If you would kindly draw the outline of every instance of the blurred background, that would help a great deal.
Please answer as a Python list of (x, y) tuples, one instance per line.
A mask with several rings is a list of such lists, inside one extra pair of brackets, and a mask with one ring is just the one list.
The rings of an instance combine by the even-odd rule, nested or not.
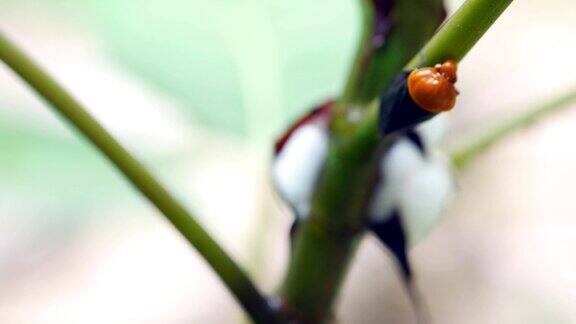
[[(62, 82), (103, 124), (138, 156), (199, 216), (200, 220), (269, 292), (277, 287), (287, 258), (287, 232), (291, 216), (274, 197), (268, 175), (272, 143), (291, 121), (312, 106), (340, 92), (360, 29), (358, 1), (198, 0), (5, 0), (0, 2), (0, 28)], [(159, 214), (84, 140), (77, 137), (12, 72), (0, 65), (0, 323), (230, 323), (242, 320), (240, 310), (209, 268)], [(576, 103), (570, 108), (510, 137), (458, 174), (459, 190), (444, 221), (411, 252), (421, 288), (435, 323), (576, 323), (576, 204), (574, 185), (576, 181)], [(461, 64), (459, 78), (460, 101), (453, 113), (446, 146), (496, 121), (574, 89), (576, 65), (576, 2), (570, 0), (517, 0)], [(410, 306), (387, 254), (370, 238), (364, 239), (342, 294), (338, 311), (341, 323), (413, 323)], [(462, 1), (448, 1), (452, 13)]]

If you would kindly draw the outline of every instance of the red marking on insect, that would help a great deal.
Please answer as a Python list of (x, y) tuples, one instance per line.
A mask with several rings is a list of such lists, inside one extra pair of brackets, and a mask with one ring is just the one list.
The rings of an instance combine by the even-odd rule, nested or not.
[(452, 60), (448, 60), (442, 64), (437, 64), (433, 67), (429, 67), (417, 69), (411, 72), (408, 78), (408, 90), (411, 97), (421, 108), (433, 113), (437, 113), (450, 110), (454, 107), (458, 93), (453, 84), (457, 81), (456, 71), (457, 73), (457, 63)]
[(325, 117), (330, 117), (328, 116), (331, 112), (335, 101), (329, 101), (314, 109), (294, 123), (275, 143), (275, 154), (279, 153), (295, 131), (301, 126), (308, 123), (313, 122), (320, 118)]

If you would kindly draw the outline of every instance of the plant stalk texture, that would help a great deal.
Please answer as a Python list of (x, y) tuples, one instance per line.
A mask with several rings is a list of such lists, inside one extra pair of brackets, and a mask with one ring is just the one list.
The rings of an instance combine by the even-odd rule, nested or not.
[[(370, 194), (377, 151), (390, 144), (389, 139), (378, 136), (378, 111), (379, 101), (376, 97), (396, 74), (405, 66), (409, 69), (419, 65), (432, 65), (450, 57), (459, 61), (481, 37), (512, 0), (468, 0), (438, 32), (416, 57), (417, 48), (407, 47), (400, 52), (396, 46), (388, 48), (384, 46), (374, 49), (374, 35), (380, 32), (379, 24), (374, 21), (383, 14), (377, 11), (383, 9), (398, 21), (411, 18), (403, 15), (418, 14), (410, 11), (394, 11), (402, 6), (403, 1), (363, 0), (364, 27), (359, 47), (343, 96), (339, 100), (334, 122), (331, 147), (323, 173), (318, 182), (310, 215), (301, 225), (296, 236), (289, 266), (280, 291), (284, 315), (300, 323), (322, 323), (333, 317), (333, 306), (339, 293), (341, 285), (365, 228), (364, 207)], [(392, 68), (381, 70), (378, 65), (385, 62), (375, 58), (397, 55), (389, 60), (398, 60)], [(353, 112), (360, 112), (364, 115), (358, 121), (350, 121), (349, 114)], [(427, 28), (414, 30), (425, 41)], [(429, 19), (431, 25), (435, 21), (439, 23), (438, 18), (431, 14), (420, 19)], [(395, 30), (393, 25), (386, 36), (392, 40)], [(411, 34), (408, 25), (403, 33), (404, 37)], [(382, 77), (385, 82), (372, 82)], [(419, 1), (405, 1), (413, 4)]]

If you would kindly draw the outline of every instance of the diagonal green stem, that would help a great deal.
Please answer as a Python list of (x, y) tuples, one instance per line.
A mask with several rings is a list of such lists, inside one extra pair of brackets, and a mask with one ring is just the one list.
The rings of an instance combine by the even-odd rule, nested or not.
[(570, 107), (576, 100), (576, 89), (572, 89), (566, 93), (550, 101), (519, 113), (515, 116), (499, 123), (492, 127), (482, 127), (482, 133), (463, 142), (451, 150), (451, 159), (456, 167), (460, 169), (465, 167), (476, 157), (490, 148), (504, 138), (513, 133), (528, 126), (544, 117)]
[(158, 208), (173, 225), (206, 260), (222, 280), (253, 320), (259, 323), (272, 323), (279, 322), (266, 300), (257, 289), (244, 272), (232, 259), (195, 220), (190, 212), (167, 191), (151, 174), (145, 167), (141, 164), (118, 142), (64, 89), (4, 36), (0, 32), (0, 58), (61, 115), (66, 119), (82, 134), (100, 150), (135, 187)]
[[(450, 59), (458, 61), (462, 60), (468, 52), (481, 38), (504, 11), (514, 0), (467, 0), (442, 26), (439, 30), (432, 38), (406, 66), (404, 70), (410, 70), (420, 66), (432, 66), (437, 63)], [(372, 109), (376, 109), (377, 105), (372, 105)], [(376, 118), (377, 114), (371, 114)], [(373, 120), (371, 123), (377, 125)], [(378, 98), (373, 101), (377, 102)]]
[(514, 0), (469, 0), (465, 2), (441, 28), (412, 61), (407, 66), (413, 68), (419, 66), (432, 66), (437, 63), (450, 59), (460, 61), (484, 34), (509, 5)]

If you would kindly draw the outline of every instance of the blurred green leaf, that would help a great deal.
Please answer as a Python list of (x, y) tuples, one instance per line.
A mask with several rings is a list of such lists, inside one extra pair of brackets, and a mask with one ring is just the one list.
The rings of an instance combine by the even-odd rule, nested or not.
[(241, 134), (253, 139), (268, 138), (277, 132), (288, 119), (292, 119), (315, 103), (337, 94), (342, 86), (359, 28), (356, 4), (346, 0), (326, 2), (254, 0), (236, 1), (162, 0), (109, 0), (99, 1), (91, 0), (89, 11), (106, 41), (111, 47), (111, 53), (126, 67), (178, 98), (203, 123), (234, 134)]

